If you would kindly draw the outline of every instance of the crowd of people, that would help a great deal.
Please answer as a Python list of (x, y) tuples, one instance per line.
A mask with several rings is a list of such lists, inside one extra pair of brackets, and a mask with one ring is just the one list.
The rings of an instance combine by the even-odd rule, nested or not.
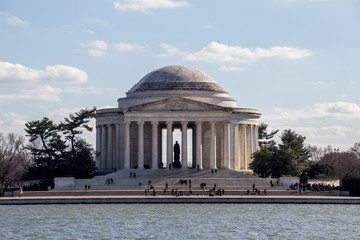
[[(249, 189), (246, 191), (247, 195), (261, 195), (261, 190), (257, 188), (256, 188), (255, 184), (253, 184), (252, 189), (252, 191), (249, 190)], [(267, 189), (264, 189), (262, 194), (265, 195), (267, 195)], [(273, 186), (272, 181), (271, 182), (271, 186)]]
[(293, 184), (290, 184), (289, 187), (290, 190), (298, 190), (307, 191), (305, 190), (314, 191), (331, 191), (333, 187), (329, 184), (315, 183), (314, 184), (308, 183), (304, 184), (300, 183), (301, 184), (297, 183)]
[[(169, 190), (169, 185), (166, 181), (165, 187), (163, 190), (163, 196), (169, 195), (178, 197), (181, 196), (191, 196), (193, 195), (192, 184), (191, 179), (180, 179), (178, 182), (182, 188), (183, 185), (188, 186), (188, 191), (180, 190), (176, 188), (171, 188), (173, 189)], [(214, 184), (214, 186), (208, 190), (209, 192), (209, 196), (221, 196), (225, 194), (225, 190), (221, 188), (218, 188), (216, 184)], [(152, 185), (151, 179), (150, 181), (149, 179), (147, 188), (144, 190), (145, 196), (158, 196), (158, 192), (154, 189), (156, 188)], [(200, 186), (201, 189), (205, 190), (206, 183), (201, 183)], [(141, 189), (141, 182), (139, 182), (139, 186)]]

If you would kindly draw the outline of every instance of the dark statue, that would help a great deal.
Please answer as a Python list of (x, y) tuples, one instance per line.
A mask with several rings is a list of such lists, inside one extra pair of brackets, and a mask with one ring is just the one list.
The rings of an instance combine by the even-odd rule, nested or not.
[(174, 146), (174, 158), (173, 167), (176, 168), (180, 168), (182, 166), (180, 160), (180, 146), (176, 140), (176, 142)]

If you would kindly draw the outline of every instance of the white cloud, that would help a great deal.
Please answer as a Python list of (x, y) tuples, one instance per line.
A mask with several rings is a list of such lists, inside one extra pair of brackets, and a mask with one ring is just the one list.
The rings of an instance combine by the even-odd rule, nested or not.
[(97, 25), (101, 27), (110, 28), (114, 28), (118, 25), (116, 24), (114, 24), (104, 20), (96, 18), (90, 18), (86, 19), (83, 19), (82, 21)]
[(31, 24), (29, 23), (31, 22), (25, 21), (17, 17), (4, 12), (1, 12), (0, 10), (0, 20), (5, 20), (7, 24), (17, 26), (26, 27)]
[(16, 94), (0, 94), (0, 102), (11, 101), (25, 101), (34, 100), (38, 101), (55, 102), (59, 102), (60, 100), (59, 96), (58, 95), (63, 91), (59, 88), (54, 88), (48, 85), (44, 85), (46, 86), (40, 86), (36, 88), (32, 89), (22, 90), (20, 93)]
[(64, 118), (69, 116), (69, 114), (73, 114), (80, 111), (80, 110), (86, 108), (84, 107), (78, 107), (76, 108), (65, 108), (55, 109), (57, 110), (47, 112), (47, 117), (51, 118), (51, 119), (55, 118), (55, 119), (63, 121)]
[(8, 24), (13, 25), (21, 26), (25, 27), (29, 25), (30, 23), (31, 22), (24, 21), (15, 16), (13, 16), (6, 19), (6, 20)]
[(202, 61), (210, 63), (221, 64), (250, 64), (256, 61), (264, 59), (289, 59), (287, 60), (299, 59), (310, 56), (313, 54), (310, 50), (297, 48), (286, 47), (276, 46), (269, 49), (259, 48), (244, 48), (237, 46), (229, 46), (225, 44), (215, 42), (211, 42), (201, 50), (187, 55), (183, 59), (190, 61)]
[(7, 62), (0, 62), (0, 85), (7, 85), (30, 84), (52, 83), (63, 84), (78, 84), (82, 83), (87, 82), (88, 78), (87, 73), (77, 68), (71, 66), (61, 65), (48, 66), (43, 70), (37, 70), (30, 68), (24, 66), (20, 64), (15, 64)]
[(351, 128), (347, 128), (342, 126), (338, 126), (334, 125), (336, 126), (322, 127), (317, 128), (313, 127), (297, 127), (293, 128), (296, 132), (300, 132), (305, 136), (310, 139), (314, 140), (315, 139), (329, 138), (340, 137), (346, 137), (347, 133), (351, 133), (353, 131)]
[(100, 40), (92, 40), (94, 41), (90, 41), (88, 44), (89, 47), (95, 48), (101, 50), (107, 50), (107, 48), (108, 48), (106, 43), (104, 41)]
[(323, 114), (323, 117), (331, 117), (339, 118), (356, 119), (360, 119), (360, 105), (359, 107), (356, 103), (346, 102), (335, 102), (333, 103), (328, 103), (316, 104), (314, 105), (315, 111), (320, 114), (319, 115)]
[(177, 48), (173, 46), (163, 43), (159, 45), (161, 46), (161, 47), (166, 50), (167, 53), (163, 54), (159, 54), (156, 56), (160, 57), (175, 56), (182, 56), (187, 54), (188, 53), (184, 52)]
[(147, 9), (164, 8), (178, 8), (185, 7), (189, 5), (189, 3), (185, 1), (163, 0), (122, 0), (118, 1), (114, 1), (113, 3), (115, 8), (116, 9), (122, 12), (131, 11), (137, 12), (141, 12), (145, 13)]
[(182, 56), (183, 60), (192, 61), (206, 62), (210, 64), (214, 64), (223, 65), (219, 67), (219, 71), (237, 71), (237, 72), (246, 70), (246, 68), (239, 66), (246, 64), (251, 64), (257, 61), (268, 59), (269, 60), (290, 60), (299, 59), (310, 56), (313, 54), (310, 50), (297, 48), (275, 46), (268, 49), (260, 48), (244, 48), (237, 46), (229, 46), (225, 44), (215, 42), (211, 42), (201, 50), (196, 52), (190, 53), (184, 51), (171, 45), (163, 43), (159, 45), (167, 52), (162, 54), (157, 54), (158, 57), (178, 56)]
[(205, 28), (209, 29), (213, 27), (211, 24), (208, 24), (204, 25)]
[(101, 50), (95, 49), (89, 49), (88, 51), (88, 55), (92, 57), (98, 57), (105, 56), (106, 54), (106, 52)]
[(88, 53), (89, 56), (94, 57), (99, 57), (104, 56), (108, 53), (105, 51), (109, 48), (108, 47), (107, 43), (101, 40), (93, 40), (86, 43), (82, 42), (81, 42), (78, 44), (82, 47), (87, 47), (89, 48)]
[(279, 129), (280, 131), (276, 136), (274, 140), (280, 143), (280, 137), (282, 132), (287, 129), (291, 129), (297, 133), (301, 135), (306, 137), (306, 144), (314, 145), (320, 147), (335, 146), (345, 151), (349, 148), (351, 143), (347, 143), (350, 138), (356, 138), (356, 134), (353, 134), (354, 130), (350, 128), (342, 126), (336, 125), (325, 126), (317, 127), (291, 126), (278, 125), (277, 127), (273, 128), (275, 124), (271, 124), (269, 131)]
[(26, 122), (28, 122), (30, 117), (27, 115), (23, 115), (12, 112), (10, 112), (3, 114), (1, 117), (0, 125), (1, 133), (5, 134), (12, 133), (16, 133), (22, 135), (24, 135), (24, 131), (23, 130)]
[(89, 34), (94, 35), (97, 33), (95, 31), (88, 29), (89, 30), (85, 30), (83, 31)]
[(134, 43), (117, 43), (119, 44), (115, 44), (115, 49), (116, 47), (117, 51), (122, 52), (133, 51), (145, 48), (147, 47), (145, 46)]
[(266, 118), (273, 122), (294, 122), (307, 119), (333, 118), (336, 119), (353, 119), (355, 120), (360, 119), (360, 107), (356, 103), (346, 102), (336, 102), (332, 103), (325, 103), (315, 104), (311, 106), (298, 110), (292, 110), (279, 108), (270, 110), (268, 115), (266, 113)]
[[(88, 53), (89, 56), (94, 57), (101, 57), (106, 55), (108, 47), (107, 43), (101, 40), (94, 40), (87, 43), (81, 42), (78, 44), (82, 47), (87, 47), (89, 48)], [(141, 45), (134, 43), (117, 43), (119, 44), (114, 44), (113, 47), (119, 52), (126, 52), (138, 50), (146, 48), (148, 46)]]
[(218, 69), (221, 71), (227, 71), (236, 72), (240, 72), (246, 70), (246, 68), (240, 67), (229, 67), (223, 66)]

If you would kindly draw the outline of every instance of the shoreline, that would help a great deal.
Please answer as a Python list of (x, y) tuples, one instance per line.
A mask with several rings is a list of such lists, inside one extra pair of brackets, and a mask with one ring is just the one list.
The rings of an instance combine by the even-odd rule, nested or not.
[(360, 197), (344, 197), (322, 196), (231, 196), (231, 195), (208, 197), (210, 196), (182, 196), (178, 197), (172, 196), (134, 196), (129, 195), (125, 196), (63, 196), (29, 197), (0, 197), (0, 205), (35, 205), (44, 204), (42, 205), (51, 204), (214, 204), (212, 203), (221, 204), (360, 204)]

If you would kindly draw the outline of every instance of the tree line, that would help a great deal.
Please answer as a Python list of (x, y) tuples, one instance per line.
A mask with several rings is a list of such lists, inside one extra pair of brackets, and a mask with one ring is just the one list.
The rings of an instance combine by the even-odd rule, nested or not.
[[(360, 179), (360, 143), (355, 143), (351, 148), (346, 151), (341, 152), (337, 149), (329, 146), (323, 148), (312, 145), (306, 145), (305, 142), (306, 137), (300, 135), (290, 129), (284, 130), (280, 136), (280, 143), (277, 144), (273, 138), (280, 131), (276, 130), (268, 133), (267, 129), (268, 125), (264, 123), (259, 125), (259, 148), (252, 156), (252, 161), (249, 168), (255, 173), (262, 177), (270, 177), (277, 178), (283, 176), (299, 176), (301, 182), (306, 182), (310, 178), (324, 179), (329, 178), (347, 179), (351, 176)], [(360, 191), (360, 180), (358, 187)], [(347, 182), (351, 182), (349, 179)]]
[(14, 186), (15, 182), (21, 180), (31, 180), (36, 179), (38, 182), (35, 188), (43, 189), (53, 185), (53, 180), (55, 177), (72, 176), (79, 178), (87, 178), (92, 177), (96, 169), (95, 158), (95, 152), (91, 145), (84, 140), (80, 135), (85, 131), (92, 131), (92, 127), (88, 124), (91, 119), (95, 117), (96, 107), (82, 109), (74, 114), (71, 114), (58, 124), (46, 117), (40, 120), (30, 121), (25, 124), (25, 130), (28, 141), (26, 142), (24, 137), (9, 133), (6, 137), (0, 134), (0, 186)]

